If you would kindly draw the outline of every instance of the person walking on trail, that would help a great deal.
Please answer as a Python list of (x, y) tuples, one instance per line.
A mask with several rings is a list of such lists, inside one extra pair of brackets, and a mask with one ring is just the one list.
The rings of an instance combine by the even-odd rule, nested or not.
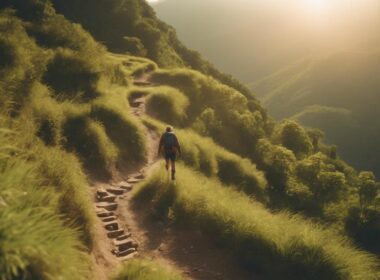
[(171, 179), (175, 181), (175, 174), (176, 170), (175, 167), (175, 163), (177, 156), (177, 155), (181, 155), (181, 150), (179, 142), (177, 137), (173, 131), (172, 127), (168, 126), (165, 131), (162, 135), (160, 139), (158, 151), (158, 154), (160, 157), (161, 153), (164, 157), (166, 162), (165, 166), (167, 171), (169, 171), (169, 164), (171, 168)]

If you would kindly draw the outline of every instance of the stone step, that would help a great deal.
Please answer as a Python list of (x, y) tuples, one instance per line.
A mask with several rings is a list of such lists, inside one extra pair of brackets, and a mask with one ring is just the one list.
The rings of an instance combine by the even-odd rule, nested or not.
[(145, 179), (145, 175), (141, 173), (137, 174), (139, 175), (134, 176), (134, 179), (142, 180)]
[(112, 195), (108, 195), (106, 196), (100, 197), (98, 196), (97, 198), (99, 202), (111, 202), (109, 203), (115, 202), (116, 198), (116, 196)]
[(103, 223), (104, 222), (105, 223), (115, 221), (116, 220), (116, 216), (108, 216), (110, 217), (106, 217), (101, 219)]
[(131, 248), (138, 248), (138, 243), (132, 239), (130, 238), (123, 241), (119, 241), (117, 240), (113, 241), (114, 246), (118, 248), (119, 251), (122, 251), (127, 250)]
[(124, 257), (119, 257), (119, 260), (122, 261), (126, 261), (131, 259), (138, 255), (138, 254), (137, 250), (136, 252), (130, 254)]
[(130, 236), (131, 238), (131, 233), (127, 233), (127, 234), (122, 235), (116, 238), (116, 240), (120, 241), (128, 239)]
[(124, 234), (124, 230), (120, 229), (121, 230), (109, 231), (107, 234), (108, 237), (111, 238), (116, 238), (123, 235)]
[(113, 185), (116, 187), (117, 187), (121, 188), (125, 190), (129, 190), (132, 189), (132, 185), (129, 183), (125, 181), (121, 181), (123, 182), (120, 182), (116, 184)]
[(137, 251), (135, 250), (137, 249), (132, 248), (122, 251), (117, 251), (115, 252), (117, 257), (124, 257), (129, 255)]
[(135, 184), (141, 181), (141, 179), (131, 178), (127, 180), (127, 183), (134, 184)]
[(97, 197), (103, 197), (108, 195), (107, 191), (105, 189), (101, 188), (99, 189), (98, 189), (96, 193)]
[(99, 208), (102, 208), (108, 211), (115, 211), (117, 209), (118, 205), (115, 203), (101, 202), (97, 204), (98, 209)]
[(104, 223), (104, 226), (106, 230), (111, 231), (117, 231), (119, 228), (119, 226), (117, 222), (113, 221), (111, 222)]
[(124, 185), (119, 187), (123, 189), (127, 192), (131, 191), (133, 187), (131, 186), (133, 185), (125, 186)]
[(109, 188), (107, 188), (107, 192), (108, 192), (114, 195), (122, 195), (125, 191), (125, 190), (121, 188), (111, 187)]
[(99, 218), (104, 218), (114, 216), (114, 213), (113, 212), (99, 211), (97, 212), (96, 213)]

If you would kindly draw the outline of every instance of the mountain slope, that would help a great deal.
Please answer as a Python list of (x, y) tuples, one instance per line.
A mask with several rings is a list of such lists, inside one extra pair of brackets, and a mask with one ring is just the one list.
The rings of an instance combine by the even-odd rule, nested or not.
[(377, 127), (379, 127), (379, 115), (378, 111), (380, 84), (377, 74), (379, 70), (380, 52), (364, 53), (357, 53), (345, 52), (318, 59), (310, 59), (297, 63), (290, 67), (253, 84), (252, 88), (255, 92), (259, 92), (263, 103), (270, 113), (277, 118), (287, 118), (294, 117), (306, 125), (319, 128), (326, 132), (327, 142), (337, 144), (342, 157), (358, 168), (373, 170), (380, 175), (379, 162), (379, 149), (377, 143), (380, 136)]
[[(304, 279), (326, 278), (331, 279), (377, 279), (379, 272), (375, 255), (379, 253), (379, 185), (371, 172), (358, 172), (337, 157), (334, 147), (323, 145), (320, 131), (307, 129), (292, 121), (277, 123), (270, 120), (256, 99), (213, 77), (189, 68), (160, 68), (155, 61), (138, 56), (111, 53), (79, 25), (71, 22), (62, 14), (57, 13), (52, 2), (40, 0), (2, 1), (0, 5), (0, 183), (0, 242), (1, 246), (0, 267), (2, 279), (103, 279), (97, 270), (101, 265), (109, 269), (122, 265), (121, 257), (130, 251), (116, 251), (110, 246), (127, 247), (133, 241), (113, 240), (131, 223), (143, 222), (133, 206), (142, 207), (150, 222), (164, 231), (183, 225), (214, 240), (218, 237), (221, 242), (216, 244), (228, 250), (228, 244), (235, 245), (239, 269), (265, 277), (279, 278), (283, 275), (303, 275)], [(178, 171), (180, 189), (164, 180), (159, 170), (141, 182), (131, 208), (125, 197), (104, 195), (117, 182), (133, 170), (151, 162), (153, 135), (161, 133), (169, 121), (174, 124), (183, 148), (183, 155)], [(129, 273), (155, 267), (157, 263), (138, 261), (122, 270), (120, 277), (132, 277)], [(143, 245), (154, 251), (161, 251), (156, 236), (150, 233), (153, 238)], [(136, 109), (140, 97), (146, 101), (146, 116)], [(107, 220), (96, 219), (94, 209), (100, 208)], [(332, 230), (321, 230), (320, 223), (327, 224)], [(142, 1), (122, 2), (134, 7)], [(112, 222), (122, 216), (126, 224)], [(134, 274), (135, 279), (144, 279), (144, 274)], [(107, 263), (108, 255), (115, 261), (114, 265)], [(176, 256), (167, 254), (171, 261), (176, 263)], [(133, 178), (123, 186), (128, 190)], [(152, 257), (141, 250), (142, 257)], [(98, 255), (99, 245), (105, 254)], [(258, 222), (256, 213), (263, 217)], [(360, 251), (352, 242), (361, 246)]]

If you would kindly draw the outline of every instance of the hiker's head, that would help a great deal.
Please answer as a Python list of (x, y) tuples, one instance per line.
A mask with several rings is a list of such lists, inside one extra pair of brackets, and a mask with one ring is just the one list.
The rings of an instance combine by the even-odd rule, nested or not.
[(166, 128), (166, 132), (172, 132), (173, 130), (174, 129), (170, 126), (167, 126)]

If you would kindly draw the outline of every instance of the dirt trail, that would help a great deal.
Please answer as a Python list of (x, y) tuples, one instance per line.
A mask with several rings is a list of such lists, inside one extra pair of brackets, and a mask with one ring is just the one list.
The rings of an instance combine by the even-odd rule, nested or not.
[[(96, 266), (95, 274), (99, 280), (105, 280), (125, 261), (136, 256), (151, 259), (155, 259), (168, 264), (183, 272), (184, 276), (190, 279), (209, 280), (215, 279), (220, 280), (227, 280), (232, 279), (237, 280), (256, 279), (241, 270), (234, 257), (224, 250), (216, 246), (214, 241), (200, 232), (181, 226), (172, 225), (153, 218), (150, 214), (149, 205), (140, 205), (134, 204), (129, 193), (135, 184), (143, 180), (149, 172), (151, 166), (157, 161), (158, 135), (146, 127), (147, 136), (148, 154), (146, 163), (125, 174), (120, 174), (109, 183), (95, 182), (93, 189), (94, 204), (99, 218), (97, 222), (93, 255)], [(130, 101), (133, 114), (139, 117), (145, 114), (145, 97), (138, 97)], [(145, 74), (144, 78), (139, 77), (137, 85), (142, 86), (153, 86), (149, 82), (149, 76)]]

